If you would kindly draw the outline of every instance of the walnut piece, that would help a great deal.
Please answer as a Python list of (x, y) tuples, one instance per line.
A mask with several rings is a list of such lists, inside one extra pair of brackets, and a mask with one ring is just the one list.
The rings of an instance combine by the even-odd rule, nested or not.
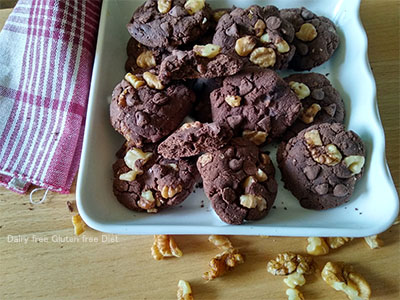
[(318, 34), (316, 29), (312, 24), (308, 23), (304, 23), (300, 28), (300, 30), (295, 34), (297, 38), (301, 40), (301, 41), (308, 42), (314, 40), (317, 36)]
[(158, 0), (157, 3), (157, 7), (159, 12), (163, 14), (164, 14), (169, 12), (171, 8), (172, 0)]
[(184, 7), (190, 15), (192, 15), (199, 11), (205, 7), (205, 0), (187, 0), (184, 6)]
[(240, 197), (240, 204), (245, 207), (250, 208), (256, 208), (260, 211), (262, 211), (266, 209), (267, 208), (267, 204), (265, 199), (260, 196), (258, 196), (250, 194), (246, 194), (241, 196)]
[(314, 270), (313, 261), (311, 257), (299, 255), (300, 254), (295, 254), (291, 252), (280, 253), (275, 259), (269, 261), (267, 265), (267, 269), (270, 274), (277, 276), (288, 275), (296, 271), (300, 274), (311, 274)]
[(305, 124), (309, 124), (315, 121), (314, 120), (314, 119), (317, 114), (321, 109), (321, 105), (315, 103), (306, 109), (303, 109), (301, 112), (299, 117), (301, 121), (305, 123)]
[(144, 51), (137, 57), (136, 61), (137, 65), (141, 68), (149, 68), (154, 67), (156, 66), (156, 62), (152, 51), (148, 50), (145, 51)]
[(175, 187), (175, 188), (167, 186), (163, 186), (161, 190), (160, 189), (161, 195), (164, 199), (173, 198), (176, 194), (181, 192), (182, 191), (182, 187), (183, 186), (179, 185)]
[(249, 55), (253, 50), (256, 45), (256, 43), (255, 39), (251, 36), (244, 36), (244, 37), (237, 39), (235, 45), (235, 50), (238, 55), (243, 57)]
[(373, 236), (364, 237), (365, 242), (366, 242), (371, 249), (375, 249), (380, 248), (384, 245), (383, 241), (380, 239), (378, 235), (371, 235)]
[(369, 299), (371, 294), (371, 290), (369, 285), (367, 281), (359, 274), (355, 272), (352, 267), (341, 262), (336, 263), (328, 262), (324, 267), (322, 271), (321, 275), (324, 281), (334, 289), (339, 291), (343, 291), (347, 295), (349, 299), (354, 300), (365, 300)]
[(275, 52), (272, 48), (260, 47), (255, 49), (251, 52), (250, 58), (249, 58), (251, 62), (261, 67), (265, 68), (274, 66), (276, 62), (276, 56)]
[(236, 107), (240, 106), (241, 101), (241, 97), (239, 96), (235, 96), (229, 95), (225, 97), (225, 101), (232, 107)]
[(286, 295), (288, 296), (288, 300), (303, 300), (305, 299), (302, 293), (298, 290), (294, 288), (290, 288), (286, 290)]
[(159, 90), (163, 90), (164, 88), (164, 87), (158, 77), (154, 74), (150, 72), (144, 72), (143, 74), (143, 78), (146, 82), (149, 87), (152, 88)]
[(354, 238), (342, 237), (326, 237), (325, 240), (330, 248), (332, 249), (336, 249), (342, 246), (353, 239)]
[(126, 152), (124, 159), (125, 163), (131, 170), (126, 173), (120, 174), (119, 179), (122, 180), (129, 181), (133, 181), (135, 180), (137, 175), (139, 175), (143, 173), (143, 171), (136, 166), (136, 161), (142, 160), (142, 165), (143, 165), (149, 160), (152, 155), (152, 152), (143, 152), (141, 149), (137, 148), (132, 148)]
[(261, 145), (262, 144), (266, 141), (267, 133), (262, 131), (257, 131), (245, 130), (244, 132), (243, 130), (242, 136), (246, 138), (252, 142), (257, 145)]
[(314, 160), (315, 161), (321, 164), (324, 164), (330, 166), (334, 166), (342, 161), (342, 156), (340, 152), (334, 144), (329, 144), (324, 147), (316, 148), (312, 148), (310, 149), (311, 155)]
[(210, 270), (204, 273), (203, 276), (204, 279), (209, 281), (214, 279), (223, 275), (228, 271), (235, 267), (235, 266), (244, 262), (244, 259), (237, 249), (231, 248), (219, 254), (213, 258), (209, 261)]
[(281, 53), (285, 53), (289, 52), (290, 48), (290, 47), (287, 42), (283, 39), (279, 39), (279, 40), (275, 42), (275, 46), (276, 46), (278, 52)]
[(179, 280), (178, 285), (177, 296), (177, 300), (194, 300), (194, 298), (192, 294), (191, 286), (190, 286), (189, 282), (188, 282), (184, 280)]
[(140, 198), (140, 199), (138, 202), (138, 206), (141, 207), (141, 208), (151, 212), (157, 212), (157, 209), (154, 210), (154, 209), (156, 205), (156, 201), (153, 195), (152, 191), (148, 190), (146, 191), (142, 191)]
[(323, 255), (329, 253), (329, 248), (324, 239), (319, 237), (310, 237), (307, 239), (308, 243), (307, 247), (306, 249), (308, 254), (316, 256)]
[(228, 12), (224, 10), (218, 10), (220, 11), (215, 11), (213, 14), (213, 18), (217, 23), (221, 17)]
[(311, 93), (309, 87), (303, 83), (292, 81), (291, 82), (290, 80), (289, 85), (292, 90), (297, 96), (299, 99), (300, 100), (301, 100), (311, 95), (309, 94)]
[(145, 81), (144, 81), (140, 79), (136, 76), (130, 73), (127, 73), (124, 78), (127, 81), (136, 89), (137, 89), (142, 86), (145, 85)]
[(72, 217), (72, 223), (74, 227), (74, 234), (78, 236), (84, 232), (85, 230), (86, 225), (79, 214), (77, 214)]
[(257, 182), (256, 178), (253, 176), (248, 176), (245, 180), (242, 185), (243, 188), (248, 188), (253, 184)]
[(261, 154), (261, 163), (264, 165), (268, 165), (270, 162), (270, 158), (268, 154), (262, 153)]
[(304, 275), (297, 272), (293, 272), (292, 274), (288, 275), (288, 277), (283, 280), (285, 284), (291, 288), (295, 288), (297, 286), (303, 286), (306, 282)]
[(208, 240), (218, 248), (222, 250), (229, 250), (227, 249), (233, 248), (231, 243), (229, 239), (227, 237), (220, 235), (210, 235), (208, 238)]
[(160, 260), (166, 257), (181, 257), (183, 254), (181, 250), (178, 247), (175, 241), (172, 237), (173, 236), (165, 235), (154, 235), (154, 241), (151, 250), (152, 255), (155, 260)]
[(258, 169), (256, 175), (255, 175), (257, 179), (259, 182), (263, 182), (267, 180), (268, 178), (267, 174), (262, 170), (260, 169)]
[(188, 122), (183, 124), (178, 130), (180, 131), (192, 128), (197, 128), (201, 127), (201, 123), (199, 121), (196, 121), (192, 122)]
[(266, 27), (266, 25), (264, 21), (260, 19), (258, 20), (257, 21), (254, 26), (255, 34), (257, 37), (261, 37), (263, 34)]
[(212, 154), (210, 153), (206, 153), (202, 155), (198, 158), (198, 160), (199, 164), (204, 167), (206, 164), (210, 163), (213, 159)]
[(221, 51), (221, 47), (217, 45), (212, 44), (209, 44), (205, 45), (195, 45), (193, 48), (194, 53), (199, 56), (209, 58), (211, 59), (218, 55)]
[(264, 34), (260, 37), (260, 41), (263, 43), (268, 44), (266, 43), (271, 43), (272, 41), (272, 40), (269, 35), (270, 34), (266, 33)]
[(321, 141), (320, 135), (318, 131), (319, 130), (313, 130), (309, 131), (304, 134), (304, 137), (306, 141), (307, 145), (312, 146), (310, 147), (318, 146), (322, 146), (322, 139)]
[(353, 156), (349, 156), (345, 157), (343, 161), (347, 168), (351, 171), (353, 175), (358, 174), (360, 173), (365, 163), (365, 159), (364, 156), (361, 156), (355, 155)]

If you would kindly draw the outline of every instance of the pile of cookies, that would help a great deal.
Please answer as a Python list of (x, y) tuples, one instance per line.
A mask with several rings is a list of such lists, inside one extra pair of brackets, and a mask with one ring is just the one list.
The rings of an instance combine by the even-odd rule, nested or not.
[[(341, 96), (324, 75), (315, 73), (298, 73), (282, 79), (275, 70), (292, 69), (299, 71), (309, 70), (327, 61), (338, 47), (339, 39), (335, 26), (329, 19), (316, 15), (305, 8), (279, 9), (273, 6), (223, 9), (214, 10), (203, 0), (148, 0), (134, 12), (127, 28), (132, 37), (127, 46), (126, 76), (114, 89), (110, 107), (111, 125), (127, 140), (117, 154), (117, 162), (113, 165), (114, 175), (113, 190), (118, 200), (129, 209), (151, 213), (180, 204), (188, 197), (196, 183), (202, 181), (205, 192), (218, 216), (228, 224), (241, 224), (247, 220), (255, 220), (265, 217), (273, 205), (277, 192), (274, 166), (262, 147), (271, 142), (280, 142), (277, 159), (285, 185), (305, 208), (324, 209), (335, 207), (348, 201), (364, 170), (365, 148), (359, 137), (353, 131), (346, 131), (343, 125), (345, 110)], [(182, 123), (188, 115), (194, 122)]]

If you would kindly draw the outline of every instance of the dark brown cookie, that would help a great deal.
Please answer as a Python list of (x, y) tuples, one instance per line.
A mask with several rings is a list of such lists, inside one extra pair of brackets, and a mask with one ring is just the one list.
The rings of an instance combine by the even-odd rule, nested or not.
[(282, 178), (286, 188), (300, 201), (301, 207), (319, 210), (336, 207), (346, 202), (348, 202), (352, 194), (356, 183), (362, 176), (364, 170), (365, 154), (365, 148), (360, 138), (353, 131), (346, 131), (343, 125), (338, 123), (325, 123), (312, 126), (301, 131), (297, 136), (290, 139), (287, 144), (283, 143), (280, 146), (277, 153), (277, 160), (282, 174)]
[[(159, 76), (163, 83), (168, 83), (172, 80), (207, 78), (213, 78), (232, 75), (236, 74), (242, 69), (243, 65), (242, 61), (230, 55), (220, 53), (215, 56), (209, 57), (206, 56), (210, 51), (219, 52), (219, 46), (210, 44), (206, 45), (198, 45), (194, 46), (193, 50), (174, 50), (171, 55), (167, 56), (162, 62), (160, 66)], [(202, 50), (200, 49), (212, 49), (210, 50)], [(204, 51), (204, 56), (202, 56)]]
[(173, 0), (169, 1), (147, 0), (144, 4), (139, 7), (134, 13), (130, 22), (127, 26), (129, 34), (142, 44), (152, 48), (159, 47), (176, 48), (177, 46), (187, 44), (195, 40), (207, 32), (212, 14), (210, 7), (204, 0)]
[(178, 159), (168, 159), (161, 157), (155, 150), (157, 145), (144, 145), (143, 149), (123, 147), (117, 154), (118, 160), (113, 164), (114, 176), (113, 191), (119, 202), (129, 209), (137, 211), (146, 211), (150, 213), (155, 213), (164, 208), (178, 205), (184, 201), (191, 193), (198, 178), (198, 174), (195, 164), (186, 160)]
[(163, 156), (167, 158), (182, 158), (195, 156), (205, 152), (216, 150), (223, 147), (232, 137), (232, 131), (229, 126), (228, 126), (223, 123), (206, 123), (204, 124), (197, 121), (196, 122), (186, 123), (182, 125), (179, 129), (172, 134), (158, 146), (158, 152)]
[(301, 103), (285, 81), (279, 77), (277, 73), (269, 69), (257, 69), (246, 70), (246, 71), (225, 79), (221, 88), (214, 90), (210, 95), (213, 120), (216, 122), (226, 121), (234, 130), (237, 135), (242, 135), (247, 137), (255, 143), (259, 145), (283, 134), (286, 129), (293, 124), (299, 114), (301, 107)]
[(328, 18), (316, 15), (310, 11), (303, 7), (302, 8), (288, 9), (282, 9), (280, 12), (281, 17), (291, 23), (294, 27), (296, 34), (293, 42), (296, 47), (295, 55), (289, 65), (289, 67), (297, 70), (309, 70), (320, 65), (329, 59), (337, 48), (339, 44), (339, 37), (336, 31), (335, 25)]
[(127, 45), (127, 53), (128, 57), (125, 66), (126, 71), (135, 74), (142, 73), (155, 67), (160, 65), (163, 59), (168, 56), (171, 52), (164, 48), (150, 48), (145, 46), (141, 44), (133, 38), (130, 38)]
[[(130, 142), (130, 144), (140, 147), (145, 143), (155, 143), (176, 129), (183, 120), (190, 110), (195, 100), (195, 96), (193, 92), (183, 84), (176, 83), (168, 86), (161, 90), (154, 89), (145, 84), (135, 89), (131, 83), (124, 79), (115, 88), (112, 95), (112, 101), (110, 107), (110, 116), (112, 126)], [(140, 77), (136, 77), (140, 81), (144, 80)]]
[(223, 53), (239, 58), (248, 66), (257, 66), (265, 68), (282, 69), (287, 68), (289, 62), (292, 58), (295, 52), (295, 48), (291, 44), (294, 37), (294, 30), (291, 24), (280, 17), (278, 8), (271, 6), (262, 7), (254, 5), (246, 9), (236, 8), (228, 14), (224, 14), (219, 20), (213, 40), (213, 44), (221, 46)]
[(257, 146), (243, 138), (233, 138), (228, 146), (221, 149), (204, 154), (200, 156), (197, 162), (197, 167), (203, 180), (204, 189), (206, 194), (211, 201), (213, 207), (217, 215), (225, 222), (231, 224), (241, 224), (246, 220), (256, 220), (265, 217), (271, 208), (275, 199), (277, 191), (277, 184), (274, 177), (275, 170), (268, 156), (260, 152)]
[(316, 73), (309, 73), (307, 74), (294, 74), (284, 79), (289, 85), (301, 101), (303, 108), (298, 118), (290, 128), (286, 132), (283, 139), (286, 141), (298, 134), (302, 130), (313, 125), (323, 123), (344, 123), (345, 109), (343, 101), (338, 91), (333, 87), (329, 81), (324, 75)]

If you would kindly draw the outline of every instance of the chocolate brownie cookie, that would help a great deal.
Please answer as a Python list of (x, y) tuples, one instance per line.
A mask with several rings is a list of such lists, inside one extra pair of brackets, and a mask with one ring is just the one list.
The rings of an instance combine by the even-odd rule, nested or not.
[(363, 176), (365, 157), (365, 148), (360, 138), (353, 131), (346, 131), (343, 125), (338, 123), (324, 123), (312, 126), (301, 131), (297, 136), (290, 139), (287, 144), (282, 143), (279, 148), (277, 154), (277, 159), (282, 175), (282, 179), (286, 186), (299, 201), (304, 208), (320, 210), (336, 207), (348, 201), (352, 195), (356, 182)]
[(160, 65), (162, 60), (166, 57), (171, 54), (167, 49), (163, 48), (150, 48), (145, 46), (141, 44), (133, 38), (130, 38), (127, 45), (127, 52), (128, 58), (126, 62), (125, 67), (126, 71), (134, 74), (141, 73)]
[(316, 15), (310, 11), (303, 7), (302, 8), (288, 9), (282, 9), (280, 13), (281, 17), (291, 23), (294, 27), (296, 34), (293, 42), (296, 47), (295, 55), (289, 65), (289, 67), (297, 70), (309, 70), (320, 65), (329, 59), (337, 48), (339, 44), (339, 37), (336, 31), (335, 25), (328, 18)]
[(343, 101), (338, 91), (333, 87), (329, 81), (324, 75), (316, 73), (310, 73), (306, 74), (294, 74), (284, 79), (300, 99), (303, 107), (298, 119), (294, 123), (285, 133), (284, 140), (287, 141), (302, 130), (315, 124), (324, 123), (343, 123), (345, 115), (345, 110)]
[(139, 7), (134, 13), (130, 22), (127, 26), (127, 28), (132, 37), (144, 45), (152, 48), (159, 47), (175, 48), (180, 45), (188, 44), (207, 32), (212, 15), (212, 11), (207, 3), (203, 0), (147, 0), (144, 4)]
[(246, 220), (256, 220), (265, 217), (271, 208), (275, 199), (277, 191), (277, 184), (274, 177), (275, 170), (269, 158), (266, 154), (260, 152), (257, 146), (243, 138), (233, 138), (228, 146), (218, 150), (209, 152), (200, 156), (197, 162), (197, 167), (203, 180), (204, 189), (206, 194), (211, 201), (213, 208), (222, 221), (231, 224), (241, 224)]
[(198, 178), (198, 174), (195, 164), (185, 160), (179, 159), (168, 159), (161, 157), (155, 150), (157, 145), (144, 145), (143, 149), (123, 147), (117, 154), (118, 160), (113, 164), (114, 176), (113, 191), (119, 202), (129, 209), (137, 211), (146, 211), (150, 213), (155, 213), (164, 208), (178, 205), (184, 201), (190, 194)]
[(301, 104), (299, 99), (292, 91), (287, 83), (279, 77), (277, 73), (269, 69), (260, 69), (250, 69), (228, 78), (224, 79), (222, 87), (213, 91), (210, 95), (213, 120), (216, 122), (226, 121), (234, 130), (237, 135), (242, 135), (248, 138), (258, 145), (277, 137), (283, 134), (286, 129), (291, 126), (298, 116), (301, 109)]
[(256, 65), (263, 68), (283, 69), (287, 67), (295, 52), (295, 48), (292, 44), (294, 36), (294, 30), (292, 25), (287, 21), (281, 18), (279, 14), (279, 10), (274, 6), (261, 7), (254, 5), (246, 9), (236, 8), (228, 14), (224, 14), (219, 20), (213, 40), (213, 44), (219, 45), (222, 49), (222, 53), (240, 58), (246, 65), (251, 66)]
[(220, 47), (212, 44), (208, 44), (206, 45), (195, 45), (193, 50), (174, 50), (171, 55), (170, 55), (163, 60), (160, 66), (159, 76), (162, 82), (167, 84), (172, 80), (207, 78), (212, 78), (233, 75), (239, 72), (243, 66), (243, 62), (235, 57), (227, 54), (220, 53)]
[(167, 158), (176, 158), (191, 157), (206, 152), (216, 150), (223, 147), (232, 137), (232, 131), (229, 126), (223, 123), (207, 123), (203, 124), (197, 121), (196, 122), (186, 123), (182, 125), (179, 129), (172, 134), (158, 146), (158, 152), (163, 156)]
[[(164, 87), (158, 82), (155, 76), (145, 72), (143, 75), (147, 80), (148, 84), (141, 78), (128, 73), (122, 81), (115, 88), (112, 95), (112, 101), (110, 107), (110, 116), (112, 126), (130, 142), (130, 144), (139, 147), (145, 143), (155, 143), (176, 129), (183, 120), (190, 110), (195, 100), (194, 92), (182, 84), (177, 83)], [(150, 87), (149, 84), (155, 87)]]
[(195, 85), (194, 83), (193, 89), (196, 95), (196, 102), (193, 110), (190, 114), (196, 119), (203, 123), (208, 123), (212, 122), (212, 118), (210, 97), (210, 93), (214, 90), (222, 86), (223, 78), (219, 78), (205, 79), (201, 78), (201, 79), (196, 80)]

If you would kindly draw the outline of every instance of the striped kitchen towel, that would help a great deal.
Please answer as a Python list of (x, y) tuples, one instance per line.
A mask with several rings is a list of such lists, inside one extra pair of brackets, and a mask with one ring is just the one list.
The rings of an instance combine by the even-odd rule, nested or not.
[(19, 193), (25, 193), (31, 183), (61, 193), (68, 193), (78, 168), (81, 151), (86, 112), (101, 4), (101, 0), (20, 0), (8, 19), (0, 35), (0, 184)]

